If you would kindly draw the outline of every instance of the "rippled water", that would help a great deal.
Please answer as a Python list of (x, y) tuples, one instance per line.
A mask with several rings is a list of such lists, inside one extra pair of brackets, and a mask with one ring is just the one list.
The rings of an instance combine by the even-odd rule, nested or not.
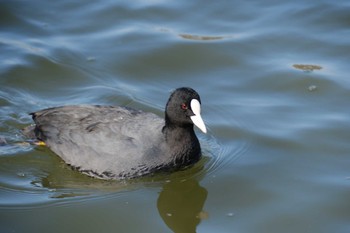
[[(0, 1), (0, 190), (0, 232), (268, 232), (350, 232), (350, 142), (349, 100), (350, 96), (349, 66), (350, 56), (350, 3), (344, 0), (298, 1), (184, 1), (170, 2), (162, 0), (150, 1), (29, 1)], [(154, 112), (161, 116), (169, 93), (179, 86), (191, 86), (200, 93), (203, 104), (203, 117), (209, 129), (207, 136), (197, 132), (203, 148), (204, 158), (193, 168), (171, 174), (161, 174), (136, 180), (115, 182), (92, 179), (72, 170), (47, 148), (36, 148), (23, 142), (21, 129), (32, 122), (28, 113), (47, 107), (81, 103), (122, 105)]]

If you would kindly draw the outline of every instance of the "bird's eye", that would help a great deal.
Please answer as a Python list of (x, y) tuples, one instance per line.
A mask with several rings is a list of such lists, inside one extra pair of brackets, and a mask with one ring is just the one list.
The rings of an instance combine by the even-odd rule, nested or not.
[(181, 107), (183, 110), (187, 110), (188, 108), (186, 104), (184, 102), (183, 104), (182, 102)]

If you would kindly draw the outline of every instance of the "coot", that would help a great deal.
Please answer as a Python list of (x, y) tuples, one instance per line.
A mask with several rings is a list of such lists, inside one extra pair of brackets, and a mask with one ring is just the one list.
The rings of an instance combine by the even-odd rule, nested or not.
[(184, 87), (175, 90), (170, 96), (165, 109), (165, 120), (154, 114), (119, 106), (81, 105), (56, 107), (42, 110), (31, 114), (35, 123), (32, 133), (41, 145), (45, 145), (58, 155), (68, 164), (83, 173), (93, 177), (104, 179), (114, 179), (133, 178), (160, 171), (167, 171), (182, 168), (193, 164), (199, 160), (201, 156), (200, 144), (195, 134), (193, 124), (206, 134), (206, 128), (200, 114), (200, 97), (196, 91), (190, 88)]

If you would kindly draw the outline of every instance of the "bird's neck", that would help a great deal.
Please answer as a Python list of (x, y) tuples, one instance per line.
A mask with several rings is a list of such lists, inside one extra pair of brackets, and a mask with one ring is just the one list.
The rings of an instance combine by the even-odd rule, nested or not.
[(201, 155), (201, 151), (200, 146), (198, 139), (195, 134), (192, 124), (182, 125), (181, 126), (172, 124), (168, 122), (163, 128), (163, 132), (168, 148), (171, 148), (170, 152), (171, 151), (174, 164), (190, 165), (196, 162), (200, 159)]

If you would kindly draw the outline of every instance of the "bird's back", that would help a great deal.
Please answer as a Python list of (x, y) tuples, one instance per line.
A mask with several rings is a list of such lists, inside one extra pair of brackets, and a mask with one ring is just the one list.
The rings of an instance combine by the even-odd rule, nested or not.
[(83, 172), (93, 176), (104, 178), (117, 178), (138, 176), (149, 173), (151, 169), (156, 167), (161, 163), (166, 163), (167, 158), (166, 154), (166, 146), (164, 142), (164, 137), (161, 131), (164, 124), (163, 120), (154, 114), (122, 107), (102, 106), (95, 105), (91, 106), (79, 105), (81, 106), (67, 106), (47, 109), (33, 113), (31, 113), (36, 124), (35, 133), (38, 138), (46, 143), (49, 148), (57, 154), (67, 163)]

